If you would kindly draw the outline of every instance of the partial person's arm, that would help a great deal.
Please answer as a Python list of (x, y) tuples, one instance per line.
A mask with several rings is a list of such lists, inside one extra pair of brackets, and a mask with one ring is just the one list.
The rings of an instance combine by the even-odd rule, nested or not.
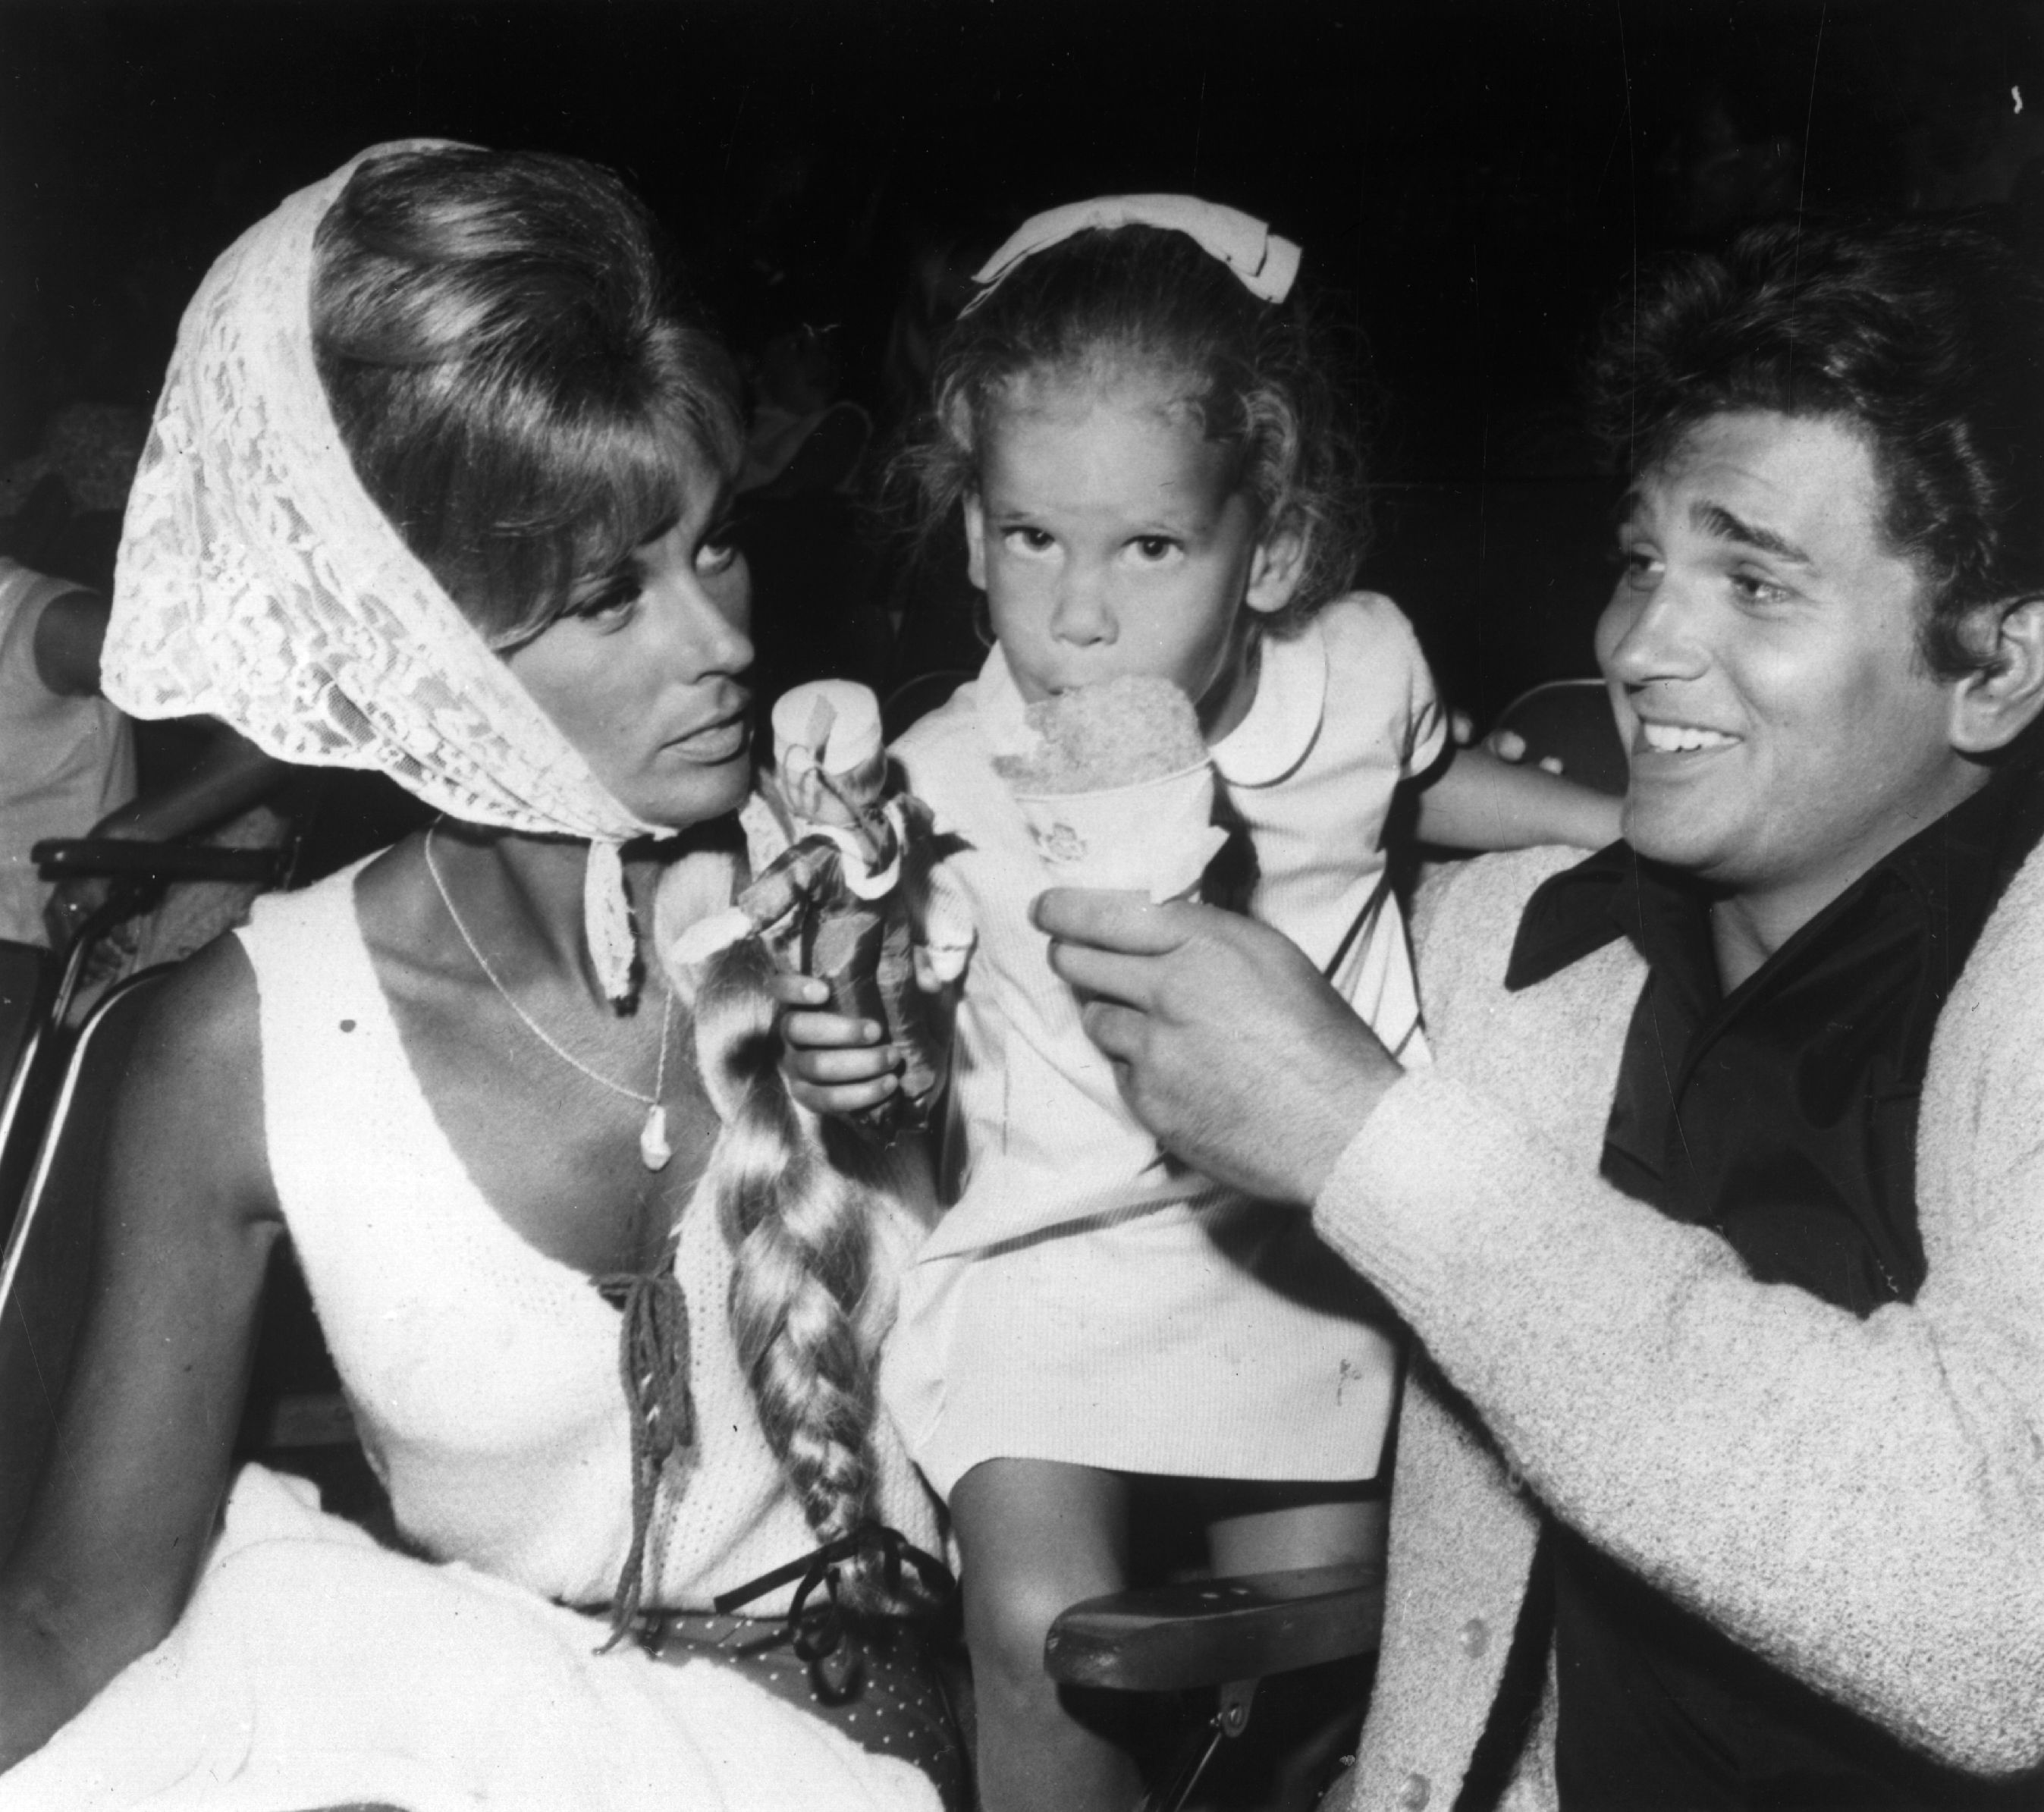
[(50, 692), (63, 697), (89, 697), (99, 692), (101, 656), (109, 622), (110, 601), (98, 593), (81, 587), (60, 593), (47, 601), (35, 623), (33, 648), (38, 678)]
[(1419, 781), (1417, 831), (1421, 841), (1451, 849), (1495, 851), (1558, 843), (1600, 849), (1619, 837), (1620, 800), (1536, 767), (1515, 766), (1479, 746), (1453, 749), (1443, 764)]
[[(290, 770), (221, 725), (213, 740), (194, 770), (175, 785), (128, 800), (80, 834), (85, 836), (144, 841), (173, 841), (232, 818), (275, 790)], [(38, 677), (47, 689), (58, 696), (82, 697), (97, 695), (101, 688), (101, 658), (109, 622), (110, 602), (98, 593), (82, 587), (60, 593), (46, 602), (35, 624), (33, 652)], [(54, 941), (61, 945), (106, 898), (109, 884), (101, 877), (86, 877), (65, 881), (55, 891), (47, 909)]]
[(112, 1113), (105, 1190), (98, 1215), (92, 1290), (52, 1459), (0, 1582), (0, 1768), (37, 1749), (118, 1672), (167, 1634), (188, 1596), (214, 1531), (246, 1385), (267, 1264), (279, 1226), (263, 1146), (255, 983), (239, 944), (227, 939), (188, 964), (156, 1001)]
[[(1451, 881), (1420, 966), (1476, 1002), (1462, 1026), (1505, 1046), (1473, 1051), (1435, 1022), (1437, 1067), (1400, 1075), (1338, 1015), (1339, 1003), (1262, 927), (1201, 909), (1055, 893), (1039, 904), (1059, 973), (1108, 999), (1087, 1008), (1088, 1030), (1122, 1067), (1135, 1110), (1200, 1169), (1278, 1198), (1313, 1199), (1322, 1235), (1389, 1298), (1542, 1500), (1603, 1548), (1758, 1653), (1955, 1765), (2003, 1773), (2044, 1764), (2044, 1156), (2035, 1134), (2044, 1037), (2044, 870), (2019, 877), (1947, 1010), (1926, 1108), (1926, 1161), (1918, 1178), (1931, 1277), (1916, 1301), (1858, 1319), (1791, 1287), (1759, 1285), (1716, 1235), (1670, 1221), (1596, 1177), (1599, 1118), (1569, 1150), (1505, 1106), (1512, 1078), (1589, 1065), (1603, 1078), (1617, 1054), (1535, 1037), (1512, 1046), (1499, 981), (1523, 887), (1504, 897), (1485, 865)], [(1931, 1132), (1931, 1101), (1958, 1123)]]
[[(172, 839), (233, 816), (273, 789), (290, 770), (222, 725), (215, 740), (194, 771), (176, 786), (128, 802), (93, 827), (86, 835), (147, 840)], [(110, 602), (98, 593), (79, 587), (54, 596), (45, 604), (35, 624), (33, 650), (38, 678), (52, 693), (67, 697), (90, 697), (101, 690), (101, 658), (110, 616)]]

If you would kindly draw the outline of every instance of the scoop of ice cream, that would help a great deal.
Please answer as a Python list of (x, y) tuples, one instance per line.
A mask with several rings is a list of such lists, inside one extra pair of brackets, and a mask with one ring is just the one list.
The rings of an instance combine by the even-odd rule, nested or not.
[(1142, 784), (1199, 766), (1208, 756), (1192, 703), (1175, 682), (1158, 677), (1127, 675), (1074, 689), (1028, 705), (1026, 721), (1040, 740), (1029, 754), (996, 758), (995, 769), (1018, 794), (1055, 796), (1101, 791)]

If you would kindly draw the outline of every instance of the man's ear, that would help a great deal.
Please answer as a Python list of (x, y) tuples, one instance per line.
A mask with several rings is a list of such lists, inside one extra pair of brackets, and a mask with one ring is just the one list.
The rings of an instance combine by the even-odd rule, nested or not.
[(1307, 547), (1306, 537), (1295, 528), (1288, 528), (1274, 532), (1258, 542), (1254, 552), (1245, 601), (1252, 611), (1274, 615), (1290, 602), (1304, 575)]
[(1955, 751), (1970, 754), (1987, 754), (2010, 745), (2044, 710), (2044, 595), (1979, 607), (1967, 625), (1966, 641), (1984, 658), (1984, 668), (1954, 685), (1951, 697), (1950, 742)]
[(968, 552), (968, 576), (972, 586), (983, 593), (986, 589), (985, 545), (986, 525), (983, 502), (977, 493), (967, 493), (962, 501), (963, 520)]

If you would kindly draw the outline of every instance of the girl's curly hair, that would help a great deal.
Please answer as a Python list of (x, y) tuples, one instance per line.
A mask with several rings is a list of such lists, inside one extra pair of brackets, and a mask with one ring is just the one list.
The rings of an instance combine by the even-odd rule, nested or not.
[(1135, 373), (1166, 383), (1196, 413), (1204, 436), (1234, 449), (1235, 482), (1255, 504), (1262, 533), (1297, 532), (1305, 548), (1301, 580), (1284, 611), (1260, 620), (1267, 632), (1285, 634), (1350, 588), (1369, 539), (1354, 338), (1334, 327), (1309, 296), (1274, 305), (1251, 295), (1228, 268), (1182, 232), (1132, 225), (1086, 230), (1028, 258), (949, 330), (936, 355), (931, 406), (903, 460), (920, 489), (924, 536), (931, 535), (978, 485), (987, 427), (1016, 383), (1039, 376), (1105, 386)]

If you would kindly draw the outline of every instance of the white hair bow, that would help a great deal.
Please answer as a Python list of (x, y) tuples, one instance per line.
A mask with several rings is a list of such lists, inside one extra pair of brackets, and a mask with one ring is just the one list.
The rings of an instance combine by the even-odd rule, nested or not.
[(974, 281), (981, 286), (962, 312), (970, 313), (1010, 271), (1033, 254), (1089, 229), (1143, 225), (1182, 232), (1231, 270), (1251, 294), (1267, 302), (1282, 302), (1289, 294), (1299, 269), (1301, 248), (1271, 231), (1266, 224), (1235, 209), (1183, 194), (1147, 194), (1101, 197), (1049, 210), (1027, 220), (977, 272)]

